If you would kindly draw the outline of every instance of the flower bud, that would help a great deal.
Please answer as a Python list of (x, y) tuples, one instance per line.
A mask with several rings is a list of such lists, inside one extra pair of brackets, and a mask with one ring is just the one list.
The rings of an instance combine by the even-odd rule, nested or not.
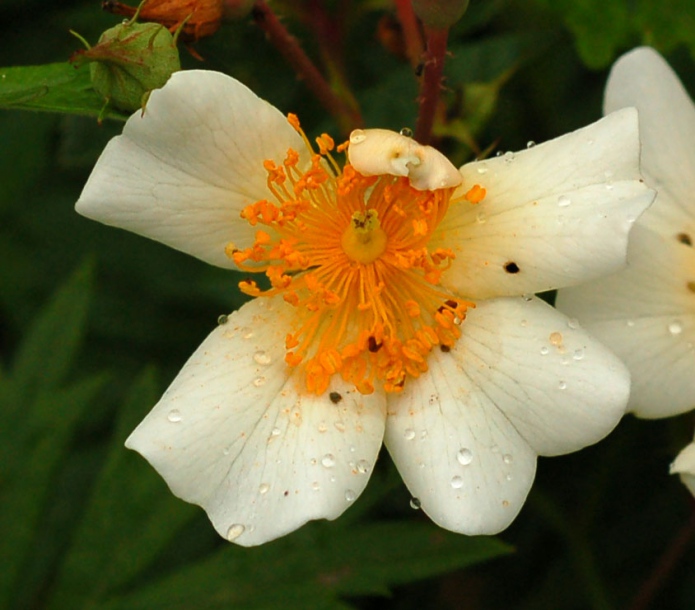
[(172, 73), (180, 69), (179, 55), (172, 35), (166, 28), (158, 24), (126, 22), (109, 29), (103, 33), (97, 45), (74, 54), (70, 61), (78, 66), (89, 63), (92, 85), (94, 89), (115, 107), (122, 110), (132, 111), (142, 107), (145, 94), (164, 85)]
[(418, 18), (422, 21), (425, 26), (434, 29), (447, 29), (456, 23), (463, 15), (468, 7), (469, 0), (412, 0), (413, 9)]
[(181, 27), (181, 40), (190, 43), (211, 35), (216, 32), (219, 27), (223, 11), (223, 0), (147, 0), (138, 7), (133, 7), (114, 0), (103, 0), (102, 5), (103, 9), (115, 14), (131, 17), (139, 10), (138, 19), (144, 22), (152, 22), (161, 24), (174, 33)]

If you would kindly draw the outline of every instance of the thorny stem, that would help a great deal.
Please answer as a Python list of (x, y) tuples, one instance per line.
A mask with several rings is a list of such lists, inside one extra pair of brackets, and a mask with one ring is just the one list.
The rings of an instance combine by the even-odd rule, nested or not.
[(428, 144), (431, 136), (435, 113), (441, 92), (443, 69), (447, 47), (448, 29), (435, 30), (426, 28), (427, 46), (424, 56), (424, 70), (419, 99), (419, 110), (414, 137), (420, 144)]
[(353, 128), (362, 126), (363, 121), (358, 111), (352, 108), (335, 94), (326, 80), (300, 46), (296, 38), (290, 34), (264, 0), (255, 0), (252, 11), (252, 15), (255, 22), (266, 34), (270, 41), (280, 52), (297, 72), (324, 107), (334, 116), (342, 130), (346, 132)]
[(695, 502), (689, 519), (678, 531), (659, 559), (651, 573), (633, 599), (628, 610), (646, 610), (654, 599), (657, 594), (667, 581), (695, 535)]
[(401, 25), (405, 47), (406, 54), (413, 68), (417, 68), (421, 60), (424, 48), (422, 36), (419, 23), (412, 7), (412, 0), (395, 0), (396, 9), (399, 21)]

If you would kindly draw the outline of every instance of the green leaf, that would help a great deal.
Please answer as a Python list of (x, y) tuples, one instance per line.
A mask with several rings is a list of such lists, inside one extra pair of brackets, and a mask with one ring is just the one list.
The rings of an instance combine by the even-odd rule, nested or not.
[(90, 501), (61, 569), (48, 607), (56, 609), (90, 607), (139, 574), (178, 532), (181, 526), (200, 510), (174, 497), (160, 478), (139, 456), (124, 447), (124, 440), (158, 398), (159, 388), (152, 370), (143, 374), (134, 385), (120, 413), (104, 467), (94, 487)]
[(68, 62), (33, 66), (0, 68), (0, 108), (42, 111), (102, 117), (125, 120), (127, 115), (108, 107), (104, 110), (105, 101), (92, 88), (89, 71), (87, 68), (78, 69)]
[(51, 533), (41, 531), (41, 517), (54, 475), (64, 459), (69, 449), (69, 445), (79, 419), (104, 385), (105, 378), (101, 376), (80, 382), (68, 388), (59, 390), (43, 388), (29, 403), (24, 403), (16, 413), (25, 419), (21, 422), (16, 417), (6, 422), (4, 428), (14, 431), (16, 448), (11, 460), (3, 460), (3, 472), (0, 479), (0, 522), (12, 525), (5, 529), (0, 539), (0, 554), (3, 558), (3, 568), (0, 572), (0, 607), (12, 607), (7, 605), (13, 594), (13, 586), (18, 575), (28, 558), (36, 539)]
[(92, 290), (93, 265), (85, 262), (54, 295), (29, 330), (16, 355), (10, 375), (17, 387), (27, 395), (42, 390), (49, 390), (59, 385), (72, 365), (83, 338), (88, 308)]
[(299, 533), (263, 546), (249, 549), (229, 546), (205, 561), (179, 571), (129, 595), (114, 599), (99, 608), (103, 610), (173, 610), (194, 608), (208, 610), (238, 607), (269, 610), (280, 607), (311, 609), (340, 607), (340, 595), (387, 595), (391, 586), (433, 576), (478, 563), (509, 552), (510, 548), (493, 537), (466, 537), (444, 531), (429, 523), (403, 522), (356, 525), (347, 529), (324, 523), (311, 524)]

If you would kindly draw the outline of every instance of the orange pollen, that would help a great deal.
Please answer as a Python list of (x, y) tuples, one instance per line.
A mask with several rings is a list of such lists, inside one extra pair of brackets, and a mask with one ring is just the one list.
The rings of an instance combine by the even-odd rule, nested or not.
[[(429, 246), (432, 235), (448, 210), (454, 188), (420, 192), (411, 187), (407, 178), (388, 175), (365, 177), (348, 164), (341, 170), (331, 155), (335, 143), (325, 133), (316, 140), (320, 153), (315, 153), (294, 115), (289, 115), (289, 123), (299, 132), (309, 151), (308, 155), (290, 149), (281, 165), (269, 160), (264, 162), (269, 192), (268, 200), (260, 200), (244, 208), (240, 216), (257, 228), (254, 245), (241, 250), (230, 243), (224, 251), (242, 271), (266, 273), (271, 288), (262, 291), (252, 279), (239, 282), (241, 292), (256, 297), (283, 295), (283, 300), (296, 309), (295, 321), (285, 340), (287, 366), (301, 367), (307, 391), (320, 394), (327, 390), (331, 376), (337, 373), (366, 395), (379, 386), (389, 392), (401, 392), (408, 378), (416, 378), (427, 371), (427, 357), (435, 346), (452, 347), (461, 334), (460, 326), (473, 303), (452, 296), (439, 285), (442, 276), (456, 256), (450, 248)], [(485, 197), (485, 190), (477, 184), (462, 198), (476, 204)]]

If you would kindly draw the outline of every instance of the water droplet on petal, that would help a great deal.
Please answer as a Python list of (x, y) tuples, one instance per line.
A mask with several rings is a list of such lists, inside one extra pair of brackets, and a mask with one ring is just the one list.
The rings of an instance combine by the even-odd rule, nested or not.
[(463, 478), (459, 476), (454, 476), (451, 480), (451, 487), (455, 489), (460, 489), (463, 485)]
[(558, 389), (563, 390), (564, 390), (567, 388), (567, 384), (566, 382), (561, 380), (558, 384)]
[(226, 536), (228, 541), (232, 542), (236, 539), (242, 534), (243, 534), (245, 530), (245, 526), (240, 524), (233, 524), (228, 528)]
[(334, 466), (336, 462), (335, 463), (335, 458), (332, 454), (328, 453), (323, 456), (321, 460), (322, 465), (327, 468), (330, 468)]
[(479, 174), (484, 174), (488, 172), (488, 168), (484, 165), (479, 165), (477, 168), (478, 175)]
[(522, 297), (524, 301), (529, 302), (533, 300), (533, 294), (523, 294)]
[(668, 330), (670, 334), (675, 336), (681, 334), (683, 330), (683, 326), (682, 325), (678, 320), (673, 320), (668, 326)]
[(217, 318), (218, 325), (223, 325), (227, 324), (228, 320), (228, 316), (226, 314), (222, 314)]
[(543, 355), (547, 355), (549, 352), (549, 348), (546, 346), (542, 346), (540, 349), (540, 354)]
[(413, 136), (413, 130), (407, 127), (405, 127), (400, 130), (400, 135), (410, 138), (414, 137)]
[(266, 378), (262, 376), (255, 378), (252, 384), (256, 387), (260, 387), (265, 384), (266, 380)]
[(633, 327), (635, 326), (635, 322), (632, 320), (628, 320), (627, 319), (626, 324), (629, 327)]
[(276, 427), (271, 430), (271, 435), (274, 436), (278, 436), (282, 433), (281, 432), (280, 428)]
[(579, 348), (573, 351), (573, 358), (575, 361), (579, 361), (583, 359), (585, 354), (584, 350), (581, 348)]
[(457, 461), (462, 465), (468, 465), (472, 462), (473, 458), (473, 454), (470, 450), (466, 448), (461, 448), (457, 453)]
[(412, 440), (414, 439), (416, 435), (415, 431), (411, 428), (407, 428), (404, 432), (404, 438), (407, 440)]
[(476, 221), (480, 224), (484, 224), (487, 220), (487, 215), (483, 212), (479, 212), (476, 217)]
[(262, 495), (266, 494), (270, 489), (270, 485), (266, 483), (264, 483), (259, 486), (259, 493)]
[(526, 319), (522, 319), (520, 322), (520, 326), (524, 327), (528, 327), (527, 326), (528, 323)]
[(570, 205), (571, 203), (571, 199), (565, 195), (561, 195), (558, 199), (556, 204), (560, 207), (566, 207)]
[(504, 153), (504, 159), (506, 163), (510, 163), (514, 160), (515, 156), (513, 152), (512, 151), (508, 151)]
[(318, 431), (321, 433), (325, 433), (327, 430), (327, 424), (324, 422), (320, 422), (318, 425)]
[(344, 432), (346, 428), (345, 424), (341, 421), (338, 421), (334, 423), (334, 427), (340, 432)]
[(579, 327), (579, 323), (577, 319), (575, 318), (569, 318), (567, 321), (567, 326), (571, 329), (576, 329)]
[(417, 510), (421, 508), (421, 502), (418, 498), (414, 497), (412, 498), (411, 498), (409, 503), (411, 508), (415, 510)]
[(513, 456), (510, 454), (504, 454), (502, 458), (503, 462), (506, 464), (511, 464), (513, 461)]
[(370, 465), (368, 461), (365, 460), (361, 460), (357, 462), (357, 469), (359, 473), (363, 474), (367, 474), (370, 470)]
[(513, 479), (513, 478), (512, 474), (507, 474), (506, 476), (506, 480), (508, 481), (512, 481)]
[(264, 350), (259, 350), (253, 355), (254, 360), (257, 364), (266, 365), (270, 364), (272, 360), (270, 356)]
[(358, 144), (365, 141), (367, 139), (367, 135), (364, 130), (356, 129), (351, 132), (349, 139), (351, 144)]
[(552, 332), (549, 336), (549, 340), (552, 345), (558, 347), (562, 344), (563, 340), (563, 337), (561, 333), (556, 331), (557, 332)]
[(532, 148), (536, 146), (536, 145), (535, 141), (531, 140), (530, 139), (527, 143), (527, 148)]
[(167, 417), (168, 421), (169, 421), (173, 423), (177, 423), (181, 421), (182, 417), (180, 411), (176, 409), (172, 409), (168, 414)]
[(352, 490), (348, 489), (345, 493), (345, 497), (346, 501), (351, 502), (355, 500), (356, 496), (355, 492)]
[(318, 481), (314, 481), (311, 486), (313, 491), (319, 491), (320, 489), (320, 485)]

